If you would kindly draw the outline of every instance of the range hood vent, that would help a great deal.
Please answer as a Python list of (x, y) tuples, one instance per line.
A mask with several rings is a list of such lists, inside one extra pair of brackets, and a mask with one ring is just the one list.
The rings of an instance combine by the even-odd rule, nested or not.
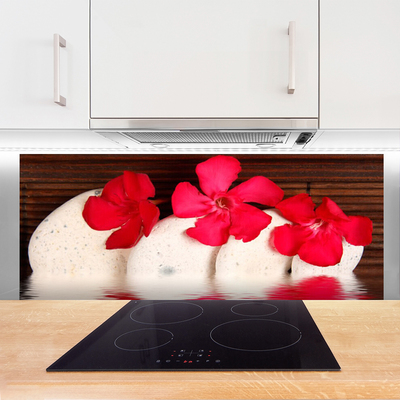
[(139, 132), (132, 131), (122, 132), (125, 136), (138, 142), (139, 143), (193, 143), (213, 143), (217, 144), (224, 143), (228, 143), (241, 144), (246, 143), (261, 144), (270, 144), (285, 143), (290, 132), (253, 131), (243, 131), (199, 130), (194, 130), (192, 131), (181, 131), (177, 132), (165, 131)]
[(299, 149), (304, 148), (314, 141), (318, 135), (316, 130), (267, 130), (263, 129), (223, 130), (212, 129), (168, 130), (162, 129), (160, 130), (134, 130), (108, 131), (96, 131), (102, 136), (127, 148), (141, 150), (161, 149), (177, 151), (201, 150), (246, 149), (250, 150), (259, 149)]

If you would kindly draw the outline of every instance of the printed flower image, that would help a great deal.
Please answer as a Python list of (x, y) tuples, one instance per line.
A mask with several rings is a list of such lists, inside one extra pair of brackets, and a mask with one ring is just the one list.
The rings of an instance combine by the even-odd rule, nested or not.
[(350, 244), (356, 246), (366, 246), (371, 244), (373, 224), (369, 218), (361, 216), (347, 216), (336, 203), (327, 197), (322, 198), (322, 204), (316, 208), (314, 203), (308, 194), (303, 193), (282, 201), (275, 207), (294, 225), (288, 224), (274, 228), (274, 244), (279, 253), (289, 256), (297, 255), (305, 262), (322, 267), (334, 265), (340, 262), (343, 252), (343, 238)]
[(196, 168), (196, 172), (202, 193), (189, 182), (182, 182), (178, 184), (172, 195), (172, 206), (175, 216), (182, 218), (198, 218), (193, 228), (187, 229), (186, 233), (191, 237), (206, 245), (215, 246), (220, 246), (226, 243), (230, 235), (244, 242), (248, 242), (256, 238), (262, 230), (266, 228), (271, 222), (271, 217), (255, 207), (247, 203), (252, 202), (273, 207), (283, 198), (283, 190), (265, 176), (255, 176), (229, 190), (233, 182), (238, 178), (241, 168), (240, 162), (232, 156), (218, 155), (198, 164)]
[(125, 170), (123, 174), (113, 179), (106, 184), (100, 196), (92, 196), (87, 200), (82, 214), (86, 222), (92, 229), (99, 230), (107, 230), (119, 228), (112, 233), (106, 242), (106, 249), (128, 248), (133, 247), (138, 241), (142, 235), (148, 236), (159, 218), (160, 213), (158, 207), (147, 199), (155, 196), (155, 189), (147, 174), (130, 172)]

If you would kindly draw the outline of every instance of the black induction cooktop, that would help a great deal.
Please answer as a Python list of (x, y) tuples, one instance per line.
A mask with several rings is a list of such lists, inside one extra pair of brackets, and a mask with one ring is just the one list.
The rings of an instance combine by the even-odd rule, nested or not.
[(321, 370), (338, 371), (340, 367), (303, 302), (292, 300), (262, 301), (241, 300), (131, 301), (49, 367), (46, 371), (95, 371), (226, 370)]

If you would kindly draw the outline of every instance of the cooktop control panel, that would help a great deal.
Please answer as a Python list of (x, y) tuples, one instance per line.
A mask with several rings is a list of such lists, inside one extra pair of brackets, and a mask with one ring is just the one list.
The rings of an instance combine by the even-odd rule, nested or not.
[(205, 350), (201, 349), (195, 350), (188, 350), (182, 349), (180, 350), (172, 350), (170, 354), (164, 359), (157, 359), (156, 363), (161, 365), (164, 364), (176, 364), (174, 365), (183, 364), (191, 364), (195, 363), (201, 365), (205, 367), (211, 366), (213, 364), (220, 364), (221, 360), (213, 354), (212, 350)]

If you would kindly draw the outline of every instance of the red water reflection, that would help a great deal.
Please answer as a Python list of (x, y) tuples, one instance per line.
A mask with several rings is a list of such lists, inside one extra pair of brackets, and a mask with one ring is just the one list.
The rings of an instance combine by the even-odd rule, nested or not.
[(274, 289), (266, 293), (266, 297), (270, 299), (299, 300), (340, 300), (349, 299), (366, 300), (372, 298), (361, 291), (350, 291), (345, 290), (339, 280), (335, 277), (323, 276), (318, 276), (304, 279), (295, 283), (287, 284), (278, 286)]

